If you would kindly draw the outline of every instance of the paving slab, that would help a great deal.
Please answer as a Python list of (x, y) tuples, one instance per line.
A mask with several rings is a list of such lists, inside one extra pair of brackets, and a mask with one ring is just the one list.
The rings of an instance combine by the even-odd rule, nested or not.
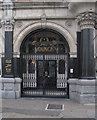
[[(69, 99), (59, 98), (22, 98), (18, 99), (2, 99), (2, 118), (95, 118), (95, 104), (80, 104)], [(60, 105), (64, 105), (64, 109), (60, 110), (56, 109), (52, 110), (48, 110), (46, 109), (47, 105), (48, 104), (53, 104)]]

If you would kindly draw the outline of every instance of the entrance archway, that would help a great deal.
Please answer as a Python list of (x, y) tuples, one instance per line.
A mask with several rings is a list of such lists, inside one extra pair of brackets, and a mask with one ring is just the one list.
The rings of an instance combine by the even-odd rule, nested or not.
[[(20, 51), (20, 47), (25, 37), (30, 33), (32, 32), (30, 31), (35, 31), (35, 30), (43, 28), (41, 26), (41, 22), (36, 22), (34, 23), (28, 24), (27, 26), (23, 27), (24, 28), (20, 30), (19, 33), (14, 36), (14, 38), (13, 45), (14, 43), (13, 49), (14, 53), (18, 54), (19, 57), (20, 53), (19, 55)], [(63, 35), (66, 39), (66, 40), (68, 43), (70, 50), (70, 54), (75, 53), (77, 52), (77, 48), (75, 39), (74, 38), (70, 33), (70, 31), (69, 31), (65, 28), (55, 23), (48, 21), (47, 20), (46, 27), (46, 28), (54, 30), (62, 34), (62, 37)]]
[(70, 51), (69, 46), (66, 40), (61, 34), (54, 30), (50, 29), (38, 29), (34, 31), (33, 31), (25, 37), (22, 43), (20, 48), (21, 56), (21, 60), (22, 72), (21, 70), (22, 76), (22, 80), (23, 78), (22, 85), (22, 96), (49, 96), (56, 97), (54, 96), (61, 97), (66, 97), (68, 92), (67, 82), (68, 78), (68, 67), (69, 53)]

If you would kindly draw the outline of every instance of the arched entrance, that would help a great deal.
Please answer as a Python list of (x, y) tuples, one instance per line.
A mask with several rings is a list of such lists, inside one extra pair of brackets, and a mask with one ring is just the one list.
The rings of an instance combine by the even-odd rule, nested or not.
[(69, 46), (65, 38), (59, 33), (51, 29), (40, 29), (36, 30), (27, 35), (23, 41), (20, 48), (21, 56), (21, 76), (23, 80), (22, 83), (22, 96), (49, 96), (56, 97), (54, 96), (61, 97), (66, 97), (68, 93), (67, 81), (68, 79), (68, 69), (69, 51)]

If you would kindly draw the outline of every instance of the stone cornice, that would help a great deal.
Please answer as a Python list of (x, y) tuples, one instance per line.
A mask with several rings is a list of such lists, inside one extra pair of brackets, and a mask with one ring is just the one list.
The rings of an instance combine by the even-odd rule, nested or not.
[(90, 28), (94, 28), (96, 26), (97, 20), (97, 14), (93, 12), (88, 11), (83, 13), (82, 13), (77, 16), (77, 20), (79, 25), (80, 25), (82, 31), (82, 29)]
[[(6, 7), (7, 4), (10, 3), (10, 7), (13, 7), (13, 4), (15, 9), (24, 9), (35, 8), (39, 8), (37, 9), (42, 8), (53, 8), (51, 7), (59, 8), (57, 7), (62, 8), (68, 8), (68, 6), (69, 2), (66, 2), (62, 0), (60, 1), (61, 0), (57, 1), (53, 0), (55, 1), (50, 0), (52, 1), (48, 1), (46, 0), (44, 3), (44, 0), (42, 1), (43, 0), (37, 1), (39, 0), (35, 1), (27, 1), (29, 0), (25, 1), (14, 1), (12, 0), (12, 3), (14, 3), (11, 5), (11, 2), (9, 2), (8, 1), (5, 5)], [(0, 4), (1, 9), (2, 8), (4, 7), (4, 6), (2, 7), (2, 1)]]

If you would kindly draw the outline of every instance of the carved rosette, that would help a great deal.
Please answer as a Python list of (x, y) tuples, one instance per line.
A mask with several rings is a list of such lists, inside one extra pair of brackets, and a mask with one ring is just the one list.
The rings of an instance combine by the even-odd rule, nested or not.
[(81, 30), (89, 28), (94, 28), (96, 24), (97, 20), (97, 14), (96, 14), (93, 12), (85, 12), (83, 13), (82, 13), (77, 16), (77, 20), (81, 28)]
[(6, 19), (8, 20), (1, 20), (2, 27), (3, 25), (5, 29), (5, 31), (13, 31), (14, 23), (15, 25), (15, 20), (13, 19), (9, 20), (11, 19)]
[(19, 28), (23, 26), (23, 22), (21, 21), (17, 21), (16, 23), (16, 27)]
[(67, 20), (65, 23), (66, 26), (70, 28), (72, 27), (72, 21), (71, 20)]

